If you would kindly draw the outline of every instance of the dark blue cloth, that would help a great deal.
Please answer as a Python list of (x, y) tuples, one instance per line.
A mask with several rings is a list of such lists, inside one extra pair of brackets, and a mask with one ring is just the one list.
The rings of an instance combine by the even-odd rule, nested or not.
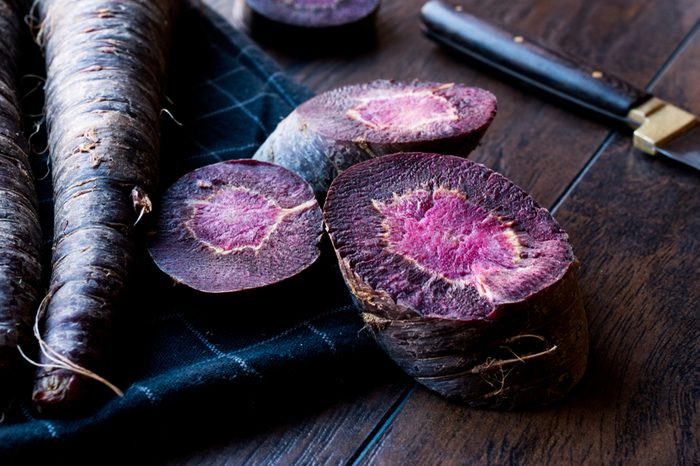
[[(176, 286), (154, 267), (144, 251), (133, 292), (118, 330), (111, 361), (116, 370), (107, 376), (125, 390), (123, 398), (107, 397), (94, 411), (73, 419), (41, 419), (32, 410), (29, 398), (14, 401), (0, 426), (0, 459), (13, 457), (26, 460), (33, 454), (101, 449), (93, 464), (100, 464), (127, 448), (161, 444), (170, 449), (179, 441), (189, 443), (199, 434), (205, 438), (212, 425), (223, 422), (244, 427), (263, 414), (285, 409), (291, 404), (310, 403), (314, 393), (337, 390), (366, 374), (379, 354), (365, 332), (340, 275), (334, 256), (326, 241), (320, 261), (298, 277), (268, 288), (226, 296), (204, 295)], [(183, 127), (163, 116), (162, 185), (167, 187), (181, 175), (197, 167), (227, 159), (249, 157), (283, 117), (310, 94), (287, 77), (255, 45), (204, 6), (187, 9), (176, 29), (169, 94), (173, 114)], [(50, 218), (51, 199), (43, 195), (44, 216)]]

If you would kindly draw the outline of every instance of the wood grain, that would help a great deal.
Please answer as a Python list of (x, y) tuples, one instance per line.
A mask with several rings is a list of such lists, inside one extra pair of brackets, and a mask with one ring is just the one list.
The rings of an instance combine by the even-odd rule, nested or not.
[[(408, 461), (424, 464), (585, 464), (691, 465), (700, 462), (700, 446), (697, 438), (700, 380), (698, 368), (700, 332), (697, 315), (700, 304), (700, 186), (700, 174), (672, 162), (651, 158), (631, 149), (627, 137), (616, 136), (556, 214), (571, 238), (582, 265), (580, 275), (592, 342), (589, 370), (584, 382), (567, 402), (546, 410), (516, 413), (479, 412), (450, 404), (422, 389), (411, 399), (364, 459), (365, 463), (402, 464)], [(700, 32), (663, 78), (658, 91), (698, 113), (700, 109), (700, 90), (695, 84), (700, 74)]]
[(564, 51), (554, 51), (538, 44), (537, 40), (503, 28), (496, 24), (482, 19), (454, 6), (445, 0), (429, 0), (420, 11), (427, 36), (438, 43), (454, 50), (468, 59), (481, 64), (517, 81), (522, 81), (553, 98), (557, 98), (571, 105), (581, 106), (613, 121), (625, 124), (630, 110), (650, 97), (647, 93), (636, 88), (608, 72), (602, 73), (597, 67), (584, 63), (581, 58), (567, 56)]
[(177, 454), (169, 453), (166, 464), (180, 465), (251, 464), (340, 464), (353, 454), (358, 445), (369, 435), (371, 430), (392, 407), (386, 405), (386, 399), (399, 397), (407, 383), (404, 377), (390, 371), (391, 376), (372, 384), (367, 384), (361, 389), (343, 390), (342, 396), (331, 396), (332, 402), (319, 401), (310, 407), (307, 399), (306, 404), (290, 407), (288, 411), (262, 417), (246, 425), (247, 433), (239, 429), (199, 445), (200, 451), (194, 451), (191, 444), (174, 448)]
[[(683, 458), (698, 454), (689, 417), (672, 419), (662, 416), (683, 406), (693, 412), (697, 389), (689, 375), (683, 381), (692, 385), (662, 406), (646, 406), (647, 397), (632, 394), (640, 380), (651, 384), (644, 389), (651, 394), (659, 381), (673, 381), (690, 356), (681, 357), (678, 365), (669, 364), (668, 356), (652, 351), (655, 340), (667, 350), (689, 345), (668, 340), (669, 331), (682, 340), (697, 333), (676, 308), (683, 309), (683, 295), (666, 302), (665, 293), (691, 293), (698, 276), (682, 277), (689, 266), (698, 269), (697, 259), (683, 254), (681, 244), (698, 256), (697, 244), (678, 239), (690, 229), (676, 221), (668, 232), (653, 220), (647, 227), (648, 212), (642, 199), (653, 198), (652, 206), (672, 206), (698, 192), (687, 179), (678, 196), (666, 194), (657, 183), (672, 189), (677, 179), (662, 181), (650, 170), (648, 178), (619, 168), (660, 163), (629, 152), (629, 142), (620, 138), (592, 167), (559, 214), (585, 264), (582, 273), (593, 329), (605, 324), (607, 330), (596, 336), (592, 375), (567, 404), (559, 408), (532, 413), (493, 413), (466, 409), (448, 403), (422, 389), (414, 391), (395, 419), (386, 417), (402, 394), (406, 379), (397, 378), (394, 387), (378, 386), (369, 394), (349, 397), (327, 406), (309, 408), (309, 413), (259, 430), (246, 437), (235, 436), (205, 448), (194, 456), (181, 455), (176, 462), (223, 463), (229, 454), (233, 463), (337, 464), (353, 458), (369, 443), (369, 451), (360, 459), (378, 464), (523, 463), (520, 452), (527, 451), (530, 464), (610, 463), (625, 457), (648, 464), (653, 460), (668, 461), (677, 445)], [(339, 52), (300, 50), (293, 53), (267, 48), (297, 79), (316, 91), (382, 77), (464, 82), (487, 88), (499, 97), (499, 116), (472, 158), (500, 171), (527, 190), (543, 205), (553, 205), (585, 166), (609, 132), (608, 128), (584, 116), (560, 107), (466, 63), (419, 35), (420, 0), (384, 0), (377, 21), (377, 36), (373, 48)], [(466, 0), (459, 3), (474, 13), (536, 37), (549, 47), (564, 49), (630, 81), (634, 85), (644, 88), (700, 16), (700, 3), (695, 0), (595, 0), (523, 0), (515, 3), (492, 0)], [(679, 90), (688, 83), (674, 74), (665, 79), (679, 86), (659, 89), (660, 97), (684, 99)], [(624, 194), (625, 176), (637, 181), (635, 196), (624, 196), (610, 207), (605, 196)], [(233, 0), (204, 0), (230, 19)], [(381, 419), (389, 426), (376, 443), (372, 440)], [(682, 261), (690, 261), (671, 276), (654, 274), (655, 270), (670, 271)], [(636, 316), (660, 315), (661, 319), (637, 323)], [(662, 270), (654, 259), (660, 246), (664, 248)], [(637, 206), (630, 215), (621, 215), (628, 202)], [(644, 363), (660, 373), (638, 371)], [(625, 259), (629, 249), (635, 250), (634, 261)], [(647, 430), (626, 425), (656, 425)], [(630, 404), (622, 410), (616, 406), (618, 400)], [(641, 447), (666, 442), (661, 448)], [(664, 163), (661, 170), (677, 170)], [(657, 285), (640, 292), (650, 282)], [(603, 176), (611, 168), (615, 176)], [(612, 343), (615, 351), (603, 350)], [(636, 324), (631, 331), (624, 323)]]

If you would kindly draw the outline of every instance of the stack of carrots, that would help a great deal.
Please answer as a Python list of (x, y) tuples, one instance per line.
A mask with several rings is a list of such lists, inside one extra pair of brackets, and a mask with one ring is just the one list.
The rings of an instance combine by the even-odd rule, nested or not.
[[(101, 377), (100, 357), (108, 341), (115, 307), (122, 297), (135, 256), (134, 238), (136, 221), (151, 210), (158, 169), (160, 119), (171, 27), (179, 0), (37, 0), (29, 12), (24, 12), (22, 0), (0, 0), (0, 187), (0, 378), (6, 402), (11, 395), (10, 381), (21, 387), (28, 360), (37, 366), (32, 397), (42, 413), (64, 413), (85, 402), (97, 385), (95, 379), (119, 393), (119, 389)], [(54, 233), (49, 287), (41, 285), (40, 231), (34, 183), (29, 166), (29, 153), (19, 106), (18, 77), (19, 39), (26, 15), (39, 20), (33, 34), (46, 59), (45, 108), (54, 204)]]

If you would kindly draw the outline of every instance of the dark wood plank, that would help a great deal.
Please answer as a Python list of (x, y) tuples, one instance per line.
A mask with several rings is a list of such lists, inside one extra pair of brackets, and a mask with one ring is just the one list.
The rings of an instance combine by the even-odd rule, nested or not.
[(169, 455), (168, 464), (178, 465), (223, 464), (276, 464), (281, 462), (287, 464), (341, 464), (354, 453), (357, 447), (390, 408), (385, 400), (399, 397), (407, 383), (403, 378), (394, 375), (391, 379), (374, 386), (344, 392), (342, 399), (335, 397), (335, 402), (307, 409), (301, 406), (292, 407), (293, 415), (287, 413), (258, 420), (257, 425), (251, 425), (248, 432), (224, 436), (203, 446), (200, 451), (194, 451), (188, 446), (176, 456)]
[(603, 73), (596, 66), (585, 63), (578, 57), (571, 57), (562, 51), (557, 51), (544, 47), (535, 39), (503, 28), (455, 6), (446, 0), (430, 0), (423, 6), (421, 14), (427, 36), (476, 62), (482, 63), (487, 67), (492, 65), (510, 78), (525, 82), (548, 95), (552, 94), (572, 105), (582, 105), (617, 122), (625, 123), (630, 110), (650, 98), (649, 94), (607, 72)]
[[(700, 328), (697, 317), (700, 303), (700, 174), (677, 164), (645, 156), (631, 149), (627, 137), (617, 136), (558, 210), (557, 217), (568, 232), (582, 264), (580, 275), (592, 340), (591, 357), (586, 378), (570, 399), (556, 407), (532, 412), (512, 413), (482, 412), (455, 406), (422, 389), (412, 397), (363, 460), (368, 463), (404, 464), (408, 461), (423, 464), (601, 464), (690, 465), (700, 463), (700, 446), (697, 439), (699, 390)], [(659, 84), (658, 93), (700, 114), (700, 36), (698, 32)]]

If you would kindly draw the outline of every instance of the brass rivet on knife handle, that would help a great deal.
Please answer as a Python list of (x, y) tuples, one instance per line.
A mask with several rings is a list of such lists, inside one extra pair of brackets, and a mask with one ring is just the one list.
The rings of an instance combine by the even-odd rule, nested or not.
[(640, 125), (634, 132), (633, 142), (635, 147), (651, 155), (656, 155), (657, 147), (677, 136), (698, 124), (698, 120), (691, 114), (658, 98), (654, 97), (629, 111), (628, 116), (630, 120)]

